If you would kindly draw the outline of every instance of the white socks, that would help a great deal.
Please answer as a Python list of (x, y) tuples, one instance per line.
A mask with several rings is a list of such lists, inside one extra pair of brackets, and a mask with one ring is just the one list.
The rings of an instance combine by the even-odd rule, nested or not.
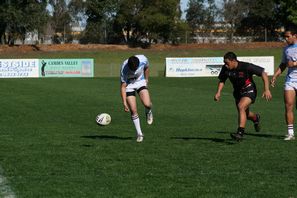
[(288, 127), (288, 135), (294, 136), (294, 129), (293, 124), (289, 124)]
[(132, 115), (131, 118), (134, 124), (137, 134), (137, 136), (143, 136), (140, 125), (140, 120), (138, 116), (139, 115)]

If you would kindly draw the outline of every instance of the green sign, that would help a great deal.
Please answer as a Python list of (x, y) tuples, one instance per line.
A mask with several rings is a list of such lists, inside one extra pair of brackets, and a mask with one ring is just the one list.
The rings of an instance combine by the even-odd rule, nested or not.
[(94, 63), (93, 59), (39, 59), (39, 76), (42, 77), (93, 77), (94, 75)]

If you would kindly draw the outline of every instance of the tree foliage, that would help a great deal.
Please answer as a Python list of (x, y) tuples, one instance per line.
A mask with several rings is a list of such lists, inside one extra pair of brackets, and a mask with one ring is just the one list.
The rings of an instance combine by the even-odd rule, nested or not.
[[(21, 0), (17, 1), (9, 0), (2, 0), (0, 3), (0, 33), (1, 43), (6, 43), (13, 44), (16, 39), (24, 40), (27, 33), (34, 31), (41, 35), (44, 29), (50, 24), (57, 43), (62, 41), (67, 42), (71, 41), (73, 32), (72, 27), (85, 22), (85, 31), (81, 35), (80, 43), (125, 43), (135, 46), (141, 45), (145, 47), (154, 42), (172, 43), (175, 44), (179, 43), (187, 33), (188, 27), (191, 28), (192, 36), (215, 36), (218, 24), (220, 29), (225, 28), (222, 32), (226, 33), (232, 42), (234, 35), (245, 36), (251, 36), (257, 40), (264, 40), (277, 38), (278, 29), (283, 26), (287, 26), (293, 24), (297, 25), (297, 6), (295, 0), (223, 0), (223, 7), (217, 7), (216, 0), (189, 0), (188, 7), (186, 11), (186, 19), (181, 19), (180, 0)], [(48, 10), (49, 5), (51, 7), (50, 14)]]
[(153, 40), (157, 42), (159, 40), (163, 42), (168, 42), (169, 40), (174, 43), (177, 43), (178, 33), (184, 27), (181, 23), (180, 16), (181, 16), (181, 12), (178, 0), (131, 0), (121, 0), (119, 4), (119, 8), (116, 14), (114, 29), (118, 34), (122, 33), (125, 42), (136, 44), (140, 41), (144, 42), (149, 43)]
[(68, 7), (65, 0), (49, 0), (49, 4), (51, 5), (53, 9), (52, 16), (50, 22), (51, 26), (54, 30), (55, 32), (54, 39), (54, 43), (59, 43), (64, 42), (64, 43), (68, 42), (72, 40), (71, 33), (71, 25), (72, 19), (68, 10)]
[(141, 12), (143, 12), (144, 6), (142, 3), (142, 0), (122, 0), (119, 2), (119, 6), (115, 16), (114, 25), (113, 27), (115, 32), (121, 37), (123, 37), (123, 41), (126, 42), (131, 42), (132, 40), (137, 38), (140, 33), (141, 30), (139, 20), (140, 20)]
[[(86, 28), (84, 34), (81, 39), (82, 44), (83, 43), (106, 43), (108, 39), (108, 35), (112, 35), (112, 32), (110, 30), (112, 26), (112, 20), (113, 16), (116, 11), (117, 7), (117, 0), (85, 0), (82, 4), (81, 0), (72, 0), (72, 2), (76, 2), (76, 6), (77, 12), (75, 13), (80, 13), (80, 15), (83, 11), (86, 18)], [(72, 6), (75, 7), (75, 3), (72, 3)]]
[(224, 22), (231, 27), (228, 28), (228, 35), (231, 42), (233, 41), (233, 37), (236, 30), (240, 25), (242, 20), (248, 15), (248, 0), (224, 0), (224, 8), (223, 12)]
[(210, 36), (213, 34), (213, 30), (215, 30), (215, 24), (219, 17), (219, 11), (216, 5), (214, 0), (190, 0), (188, 4), (186, 19), (188, 23), (192, 30), (192, 35), (195, 36)]
[(197, 29), (203, 24), (204, 24), (206, 12), (204, 4), (204, 0), (190, 0), (188, 4), (188, 9), (185, 11), (187, 12), (186, 16), (186, 20), (188, 23), (193, 32)]
[[(175, 45), (178, 41), (176, 39), (179, 29), (183, 27), (179, 26), (180, 22), (180, 17), (181, 13), (179, 5), (179, 1), (173, 0), (161, 1), (163, 0), (156, 0), (149, 3), (147, 7), (146, 6), (141, 14), (140, 23), (142, 31), (147, 35), (149, 39), (160, 39), (164, 42), (168, 42), (170, 39)], [(151, 36), (153, 35), (157, 35), (157, 37)]]
[(219, 14), (218, 8), (217, 7), (215, 3), (215, 0), (207, 0), (207, 5), (208, 5), (205, 9), (205, 24), (208, 28), (209, 29), (215, 29), (215, 27), (214, 26), (217, 19), (217, 17)]
[(281, 21), (284, 26), (292, 25), (293, 24), (297, 25), (297, 4), (295, 0), (275, 0), (277, 12), (276, 11), (277, 16)]
[(45, 0), (38, 0), (40, 1), (33, 0), (13, 1), (7, 0), (5, 1), (1, 1), (0, 6), (0, 34), (2, 43), (14, 44), (14, 40), (18, 38), (24, 40), (27, 32), (35, 31), (42, 32), (44, 23), (45, 23), (48, 17), (48, 12), (46, 11), (47, 1)]
[(250, 0), (250, 1), (247, 7), (248, 12), (246, 17), (241, 21), (241, 25), (239, 27), (240, 31), (242, 35), (249, 35), (254, 37), (258, 39), (259, 40), (267, 40), (267, 36), (268, 34), (271, 39), (276, 36), (275, 35), (275, 31), (280, 25), (278, 19), (275, 14), (276, 13), (276, 5), (273, 1), (269, 0)]

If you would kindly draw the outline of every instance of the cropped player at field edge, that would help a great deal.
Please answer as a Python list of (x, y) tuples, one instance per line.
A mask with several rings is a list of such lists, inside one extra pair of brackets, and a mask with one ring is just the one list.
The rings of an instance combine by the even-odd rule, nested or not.
[(238, 61), (236, 54), (232, 52), (229, 52), (224, 55), (224, 64), (225, 64), (222, 68), (218, 77), (219, 81), (217, 91), (214, 97), (214, 101), (219, 101), (221, 96), (221, 92), (225, 84), (225, 82), (229, 77), (229, 79), (233, 86), (233, 94), (238, 114), (238, 125), (237, 132), (230, 134), (233, 139), (238, 141), (242, 140), (243, 136), (245, 132), (245, 128), (247, 119), (253, 121), (255, 129), (258, 133), (260, 130), (260, 115), (255, 113), (251, 112), (249, 108), (251, 104), (255, 102), (257, 93), (256, 85), (253, 80), (253, 75), (261, 76), (264, 84), (264, 91), (262, 97), (264, 97), (268, 102), (272, 97), (271, 93), (269, 89), (269, 80), (267, 75), (263, 68), (259, 66), (250, 63)]
[(294, 131), (294, 105), (296, 100), (297, 86), (297, 28), (293, 26), (285, 29), (284, 37), (288, 45), (284, 48), (281, 62), (271, 80), (271, 86), (274, 87), (277, 78), (288, 66), (288, 71), (286, 77), (284, 88), (285, 115), (287, 126), (288, 132), (284, 140), (295, 140)]
[(153, 123), (152, 104), (148, 88), (149, 76), (149, 63), (147, 58), (143, 55), (136, 55), (130, 57), (124, 61), (121, 67), (120, 77), (121, 81), (121, 96), (124, 107), (124, 111), (128, 112), (130, 111), (132, 120), (136, 130), (137, 139), (136, 140), (138, 143), (143, 141), (143, 135), (140, 124), (140, 121), (137, 110), (136, 93), (137, 92), (141, 101), (145, 108), (146, 117), (148, 125)]

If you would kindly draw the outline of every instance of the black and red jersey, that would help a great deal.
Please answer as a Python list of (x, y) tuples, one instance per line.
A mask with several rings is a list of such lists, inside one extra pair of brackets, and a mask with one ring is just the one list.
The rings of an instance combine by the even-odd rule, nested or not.
[(250, 63), (238, 61), (238, 65), (236, 69), (230, 70), (224, 65), (222, 68), (218, 77), (220, 81), (225, 83), (225, 81), (229, 78), (233, 86), (234, 90), (234, 92), (240, 92), (244, 89), (252, 86), (256, 90), (256, 86), (253, 80), (253, 75), (261, 76), (263, 71), (265, 69), (261, 67)]

